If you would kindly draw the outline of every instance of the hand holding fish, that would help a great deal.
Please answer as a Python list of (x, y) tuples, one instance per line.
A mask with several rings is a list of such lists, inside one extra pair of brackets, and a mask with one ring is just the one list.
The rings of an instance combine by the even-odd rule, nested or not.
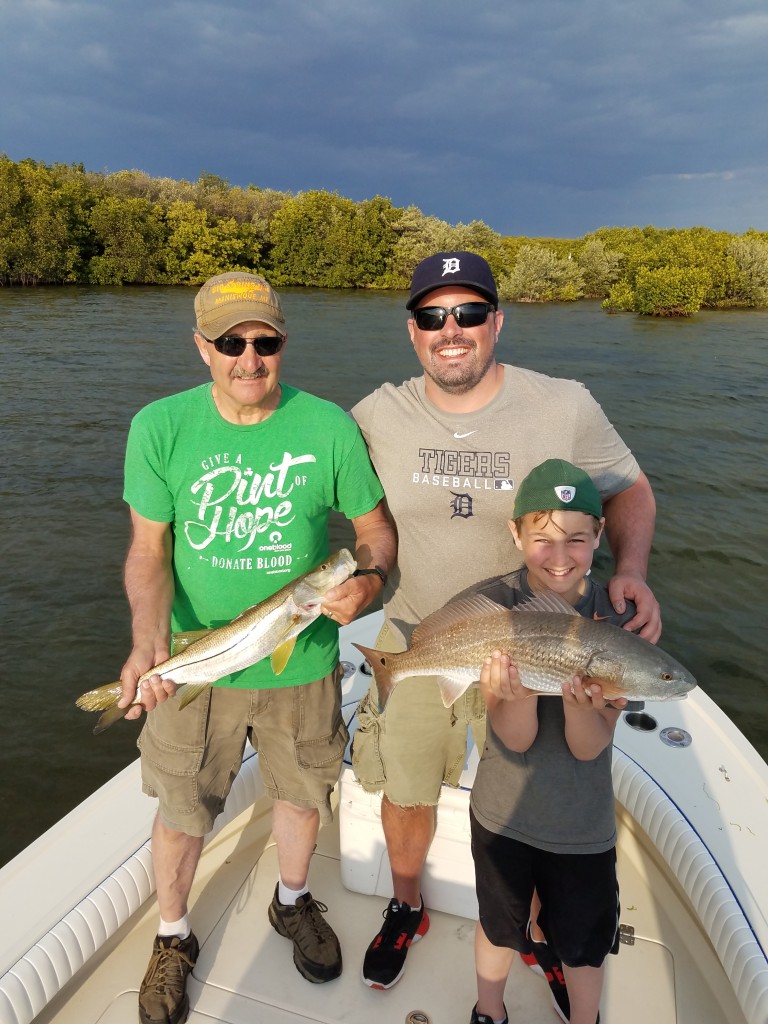
[(380, 577), (375, 574), (352, 576), (342, 584), (327, 592), (323, 600), (321, 612), (340, 625), (347, 625), (357, 617), (360, 613), (382, 591), (382, 583)]
[(489, 656), (484, 659), (480, 673), (479, 681), (481, 692), (487, 705), (492, 708), (499, 701), (515, 701), (535, 697), (536, 693), (523, 685), (518, 671), (508, 654), (497, 649)]
[(622, 697), (615, 697), (610, 702), (603, 696), (602, 689), (599, 683), (593, 680), (587, 684), (582, 677), (577, 675), (570, 680), (563, 681), (562, 686), (564, 705), (576, 708), (598, 710), (609, 708), (622, 711), (627, 705), (627, 699)]
[(347, 625), (361, 613), (381, 592), (385, 583), (387, 574), (396, 561), (396, 538), (390, 519), (382, 503), (373, 510), (352, 520), (355, 531), (355, 562), (360, 566), (350, 578), (336, 585), (324, 594), (321, 611), (339, 625)]
[(538, 729), (537, 702), (537, 693), (523, 685), (517, 667), (506, 653), (495, 649), (491, 655), (483, 660), (479, 683), (488, 711), (488, 718), (496, 734), (509, 749), (522, 753), (529, 749), (536, 737)]
[(129, 708), (124, 716), (126, 720), (134, 720), (140, 717), (142, 713), (152, 711), (160, 703), (175, 695), (176, 685), (172, 679), (164, 679), (159, 675), (153, 675), (139, 682), (141, 676), (153, 666), (161, 664), (169, 658), (170, 652), (167, 646), (149, 652), (145, 649), (134, 647), (120, 674), (122, 694), (117, 703), (117, 708)]
[(563, 704), (565, 717), (565, 738), (571, 752), (576, 759), (584, 761), (594, 760), (611, 742), (621, 708), (627, 704), (626, 698), (614, 698), (615, 707), (607, 703), (600, 684), (592, 680), (586, 681), (579, 675), (568, 681), (562, 683)]

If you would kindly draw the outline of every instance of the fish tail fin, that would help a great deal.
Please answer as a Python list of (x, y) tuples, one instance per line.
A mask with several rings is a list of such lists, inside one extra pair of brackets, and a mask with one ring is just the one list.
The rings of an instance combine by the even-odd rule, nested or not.
[(102, 714), (93, 730), (93, 735), (98, 735), (115, 723), (123, 718), (132, 705), (130, 704), (122, 708), (116, 705), (108, 709)]
[(76, 700), (76, 706), (87, 711), (103, 711), (112, 708), (117, 702), (121, 693), (121, 683), (120, 680), (97, 687), (80, 695)]
[(356, 643), (352, 644), (365, 656), (373, 671), (378, 693), (379, 703), (379, 710), (383, 711), (391, 693), (396, 684), (391, 675), (387, 662), (389, 656), (388, 652), (371, 649)]

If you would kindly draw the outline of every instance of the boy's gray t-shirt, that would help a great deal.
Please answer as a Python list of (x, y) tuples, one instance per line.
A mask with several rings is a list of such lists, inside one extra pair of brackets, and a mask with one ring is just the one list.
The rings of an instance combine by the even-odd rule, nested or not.
[[(538, 701), (538, 733), (531, 747), (524, 754), (509, 750), (493, 731), (490, 718), (486, 718), (486, 739), (469, 802), (476, 819), (487, 830), (553, 853), (578, 854), (600, 853), (612, 848), (617, 840), (611, 770), (612, 744), (608, 745), (593, 761), (579, 761), (571, 753), (565, 740), (563, 700), (556, 696), (539, 696)], [(635, 608), (631, 601), (621, 616), (613, 610), (606, 588), (588, 576), (585, 593), (574, 609), (587, 618), (597, 617), (619, 627), (634, 616)], [(514, 607), (532, 595), (527, 580), (528, 570), (524, 568), (478, 588), (477, 592), (506, 607)]]
[(410, 379), (398, 387), (387, 383), (356, 405), (351, 411), (361, 428), (398, 529), (398, 563), (385, 590), (384, 605), (388, 621), (406, 645), (416, 624), (472, 585), (498, 576), (501, 571), (518, 567), (522, 562), (507, 530), (518, 485), (531, 469), (548, 458), (562, 458), (574, 463), (592, 476), (604, 500), (630, 487), (641, 473), (637, 462), (588, 390), (577, 381), (551, 377), (505, 363), (503, 385), (494, 399), (477, 413), (451, 414), (439, 409), (426, 397), (423, 376)]

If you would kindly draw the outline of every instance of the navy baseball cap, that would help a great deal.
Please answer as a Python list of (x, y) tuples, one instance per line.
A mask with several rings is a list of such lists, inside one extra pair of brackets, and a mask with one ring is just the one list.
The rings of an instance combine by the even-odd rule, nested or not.
[(483, 257), (477, 254), (464, 251), (438, 253), (426, 258), (418, 264), (413, 273), (410, 294), (406, 307), (409, 311), (414, 309), (422, 297), (432, 291), (442, 287), (453, 285), (461, 285), (476, 291), (498, 308), (498, 296), (496, 284), (489, 265)]

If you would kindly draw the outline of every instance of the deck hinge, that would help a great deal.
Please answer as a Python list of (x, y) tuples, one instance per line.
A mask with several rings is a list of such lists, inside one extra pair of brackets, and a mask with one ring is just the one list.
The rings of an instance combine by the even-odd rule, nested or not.
[(631, 945), (635, 945), (635, 932), (634, 927), (630, 926), (631, 925), (620, 924), (619, 931), (619, 939), (621, 944)]

